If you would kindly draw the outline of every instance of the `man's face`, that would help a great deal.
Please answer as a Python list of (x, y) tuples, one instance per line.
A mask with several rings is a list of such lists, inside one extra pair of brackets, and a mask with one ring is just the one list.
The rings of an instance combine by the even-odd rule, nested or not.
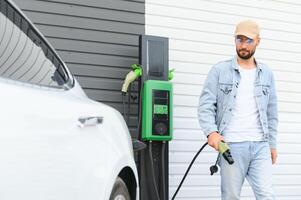
[(235, 36), (236, 51), (238, 56), (242, 59), (247, 60), (251, 58), (254, 54), (257, 46), (258, 45), (260, 40), (259, 37), (257, 37), (253, 39), (247, 37), (242, 35), (239, 35)]

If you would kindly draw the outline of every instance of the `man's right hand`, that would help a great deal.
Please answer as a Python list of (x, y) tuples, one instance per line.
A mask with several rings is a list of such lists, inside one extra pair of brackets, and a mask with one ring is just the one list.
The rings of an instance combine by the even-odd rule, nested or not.
[(218, 151), (219, 146), (219, 142), (222, 141), (224, 141), (224, 139), (222, 135), (221, 135), (217, 132), (213, 132), (209, 134), (208, 139), (208, 144), (212, 147), (217, 151)]

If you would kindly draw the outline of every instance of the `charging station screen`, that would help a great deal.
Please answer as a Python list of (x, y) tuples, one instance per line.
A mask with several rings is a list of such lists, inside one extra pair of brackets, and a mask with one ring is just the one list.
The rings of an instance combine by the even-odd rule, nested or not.
[(155, 103), (154, 108), (154, 114), (166, 114), (167, 116), (168, 112), (168, 106), (166, 105), (156, 105)]

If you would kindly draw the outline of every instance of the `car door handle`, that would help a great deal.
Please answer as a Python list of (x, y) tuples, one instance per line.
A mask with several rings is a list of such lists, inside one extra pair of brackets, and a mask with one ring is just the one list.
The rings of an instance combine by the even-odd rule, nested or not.
[(102, 124), (103, 120), (103, 117), (99, 116), (93, 116), (91, 117), (80, 117), (78, 120), (78, 126), (82, 128), (84, 127), (91, 126), (95, 126), (101, 124)]

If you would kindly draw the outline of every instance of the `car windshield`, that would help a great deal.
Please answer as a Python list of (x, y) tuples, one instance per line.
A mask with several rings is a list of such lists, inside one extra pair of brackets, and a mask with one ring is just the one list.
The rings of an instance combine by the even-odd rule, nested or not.
[(63, 63), (41, 35), (36, 30), (31, 23), (26, 20), (10, 3), (4, 0), (0, 0), (0, 28), (0, 77), (10, 79), (27, 83), (50, 87), (64, 88), (64, 86), (69, 80), (68, 74)]

